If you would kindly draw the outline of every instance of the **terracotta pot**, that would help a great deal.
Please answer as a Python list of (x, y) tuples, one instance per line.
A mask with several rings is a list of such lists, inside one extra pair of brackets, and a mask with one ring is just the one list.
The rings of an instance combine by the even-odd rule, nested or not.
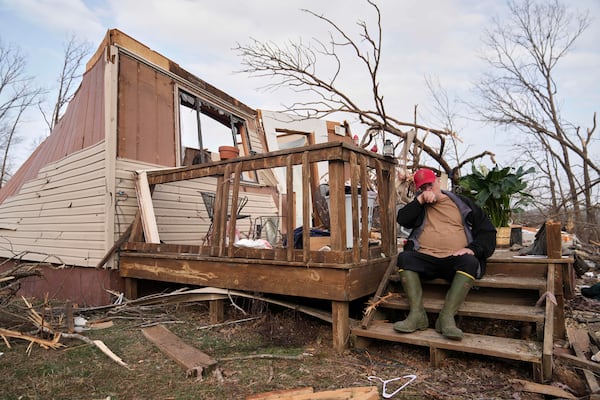
[(218, 148), (220, 157), (221, 160), (225, 160), (234, 158), (238, 157), (239, 153), (239, 149), (237, 147), (231, 146), (221, 146)]

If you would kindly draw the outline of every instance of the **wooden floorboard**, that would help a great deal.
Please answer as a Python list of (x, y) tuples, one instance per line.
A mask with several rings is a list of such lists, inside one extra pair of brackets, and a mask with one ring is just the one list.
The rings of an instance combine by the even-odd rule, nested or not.
[(531, 341), (465, 333), (463, 340), (459, 341), (448, 340), (432, 329), (406, 334), (401, 334), (394, 331), (392, 323), (373, 322), (368, 329), (356, 328), (351, 330), (352, 335), (360, 337), (403, 343), (455, 351), (485, 355), (495, 357), (537, 363), (542, 363), (542, 348), (541, 343)]

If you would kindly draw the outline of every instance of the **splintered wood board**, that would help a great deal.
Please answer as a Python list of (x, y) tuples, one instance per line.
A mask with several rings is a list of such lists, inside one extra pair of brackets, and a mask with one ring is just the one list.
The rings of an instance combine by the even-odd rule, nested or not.
[(159, 348), (160, 350), (186, 369), (188, 375), (196, 375), (201, 376), (203, 372), (217, 364), (217, 361), (206, 354), (182, 341), (181, 339), (170, 331), (164, 325), (157, 325), (142, 329), (142, 332), (146, 338)]
[[(581, 359), (586, 360), (585, 352), (590, 350), (590, 342), (587, 330), (570, 326), (567, 329), (567, 335), (571, 346), (576, 356)], [(592, 371), (585, 369), (583, 371), (591, 394), (596, 394), (600, 393), (600, 385), (596, 377)]]
[(246, 398), (246, 400), (378, 400), (381, 398), (376, 386), (367, 386), (363, 387), (353, 387), (314, 393), (312, 388), (296, 389), (288, 391), (270, 392), (251, 396)]

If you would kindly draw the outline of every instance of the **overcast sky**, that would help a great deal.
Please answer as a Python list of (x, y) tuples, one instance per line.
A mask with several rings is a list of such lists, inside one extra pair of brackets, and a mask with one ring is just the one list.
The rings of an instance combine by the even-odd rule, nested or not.
[[(209, 0), (0, 0), (0, 37), (3, 43), (18, 45), (27, 58), (29, 73), (35, 76), (41, 86), (54, 89), (63, 58), (64, 43), (71, 34), (90, 42), (95, 51), (108, 29), (117, 28), (174, 61), (200, 78), (223, 90), (253, 108), (277, 110), (290, 94), (256, 90), (266, 82), (237, 73), (241, 68), (241, 58), (233, 50), (237, 43), (247, 44), (251, 37), (263, 41), (270, 40), (281, 44), (290, 39), (326, 38), (329, 27), (300, 9), (308, 9), (331, 18), (349, 32), (357, 33), (356, 21), (363, 20), (375, 28), (373, 9), (363, 0)], [(452, 98), (468, 99), (474, 82), (481, 75), (484, 65), (479, 56), (482, 50), (482, 34), (495, 16), (500, 18), (507, 13), (506, 2), (498, 0), (379, 0), (382, 13), (383, 37), (381, 88), (387, 104), (387, 112), (402, 120), (412, 120), (414, 106), (418, 104), (423, 122), (433, 126), (437, 123), (430, 113), (432, 100), (425, 83), (426, 76), (438, 80)], [(593, 112), (600, 109), (600, 0), (568, 0), (571, 9), (590, 10), (592, 24), (564, 60), (557, 72), (559, 95), (567, 118), (579, 126), (589, 126)], [(465, 119), (458, 119), (457, 127), (470, 154), (485, 149), (497, 152), (500, 162), (509, 162), (507, 134)], [(370, 86), (360, 63), (353, 61), (344, 63), (348, 91), (371, 108), (369, 94)], [(24, 160), (32, 150), (32, 141), (43, 133), (44, 126), (39, 115), (32, 114), (19, 134), (25, 139), (19, 154)]]

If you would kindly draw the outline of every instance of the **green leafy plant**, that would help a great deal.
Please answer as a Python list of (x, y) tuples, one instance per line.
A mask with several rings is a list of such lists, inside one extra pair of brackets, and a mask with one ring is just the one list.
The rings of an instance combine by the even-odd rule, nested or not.
[(483, 209), (489, 216), (495, 227), (508, 227), (512, 213), (522, 211), (521, 207), (530, 203), (533, 198), (530, 194), (525, 192), (527, 184), (524, 180), (524, 176), (535, 171), (533, 167), (525, 170), (522, 166), (515, 170), (513, 167), (500, 168), (496, 165), (493, 169), (488, 170), (484, 167), (476, 168), (473, 164), (471, 174), (461, 177), (459, 181), (459, 185), (463, 190), (463, 194), (472, 197)]

